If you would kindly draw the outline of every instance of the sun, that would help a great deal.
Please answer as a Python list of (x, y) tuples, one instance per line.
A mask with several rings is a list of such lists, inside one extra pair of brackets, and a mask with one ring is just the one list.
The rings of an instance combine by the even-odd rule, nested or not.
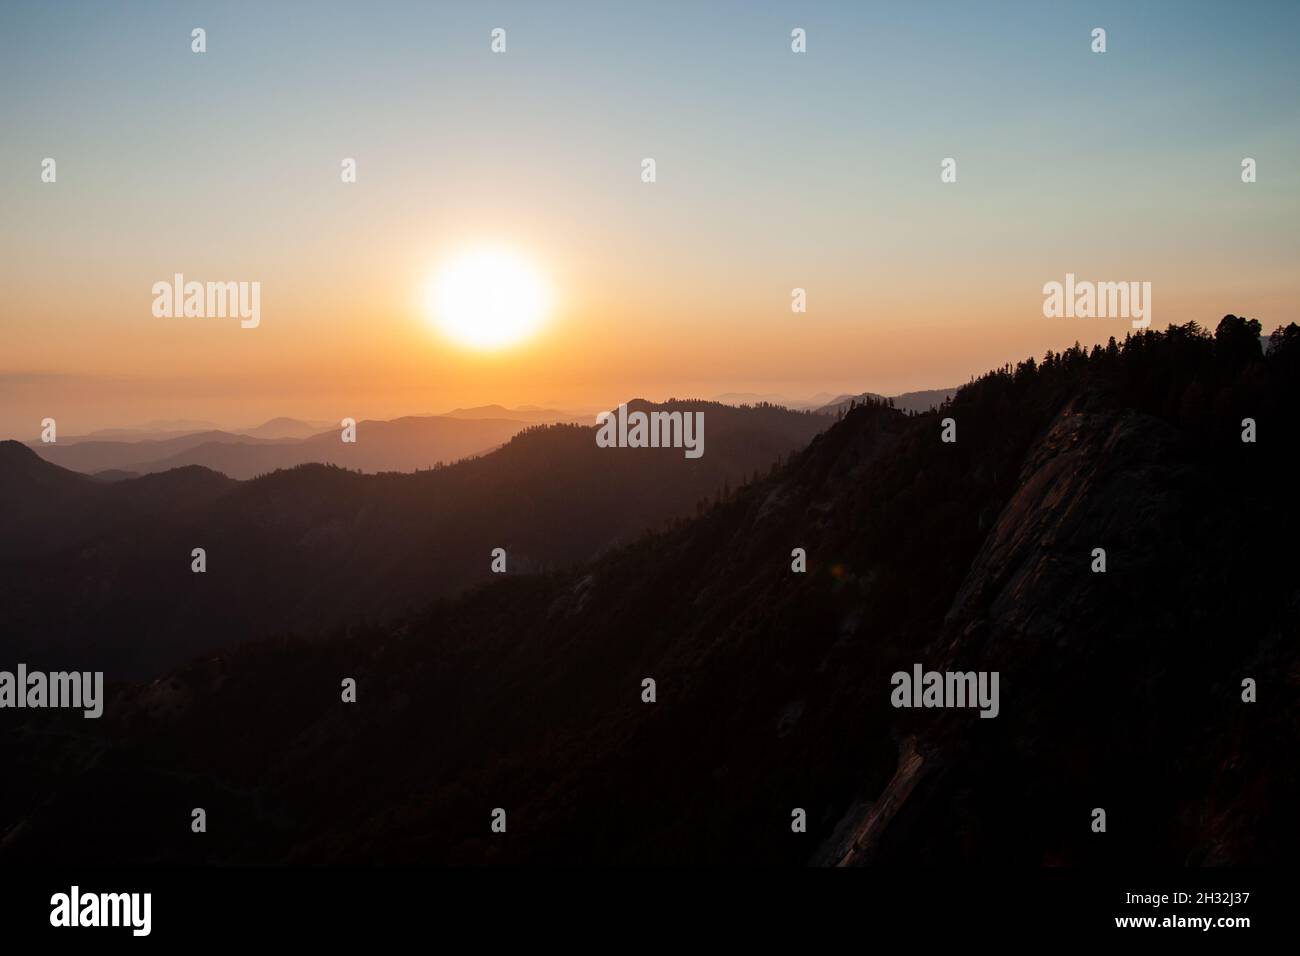
[(505, 348), (527, 341), (540, 329), (550, 308), (550, 292), (545, 279), (529, 260), (510, 249), (502, 247), (483, 247), (461, 253), (444, 265), (430, 285), (427, 302), (431, 319), (446, 337), (464, 346), (485, 350)]

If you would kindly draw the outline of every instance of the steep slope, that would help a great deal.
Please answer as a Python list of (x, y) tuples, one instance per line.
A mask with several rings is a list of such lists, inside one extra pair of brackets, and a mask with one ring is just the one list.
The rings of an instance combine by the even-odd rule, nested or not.
[[(1004, 704), (996, 721), (981, 721), (956, 711), (918, 713), (898, 725), (912, 734), (885, 794), (908, 791), (891, 804), (888, 826), (871, 819), (874, 808), (857, 812), (823, 854), (825, 862), (942, 862), (965, 858), (1034, 865), (1061, 861), (1198, 862), (1261, 859), (1271, 848), (1239, 842), (1224, 856), (1206, 822), (1205, 788), (1219, 762), (1235, 763), (1237, 748), (1223, 737), (1247, 733), (1297, 701), (1287, 673), (1297, 662), (1264, 668), (1253, 658), (1297, 624), (1295, 603), (1300, 593), (1277, 565), (1252, 576), (1274, 533), (1296, 531), (1294, 509), (1279, 510), (1249, 488), (1265, 476), (1248, 445), (1224, 445), (1222, 459), (1203, 454), (1169, 423), (1088, 394), (1067, 404), (1025, 463), (1015, 493), (1002, 510), (953, 600), (939, 638), (917, 658), (929, 669), (999, 671)], [(1266, 705), (1242, 704), (1241, 679), (1255, 678), (1271, 699)], [(1092, 810), (1108, 812), (1108, 837), (1090, 830)], [(1278, 800), (1297, 797), (1293, 760)], [(1106, 549), (1107, 573), (1091, 571), (1097, 546)], [(1168, 859), (1168, 847), (1187, 847), (1182, 859)], [(1273, 831), (1294, 840), (1297, 831), (1288, 824)], [(1260, 601), (1278, 616), (1259, 615)], [(1228, 493), (1231, 507), (1215, 506)]]
[(0, 441), (0, 500), (5, 504), (0, 510), (0, 558), (9, 550), (18, 551), (37, 542), (51, 541), (54, 546), (60, 546), (77, 533), (76, 528), (101, 508), (105, 496), (91, 477), (73, 473), (46, 462), (27, 446), (12, 440)]

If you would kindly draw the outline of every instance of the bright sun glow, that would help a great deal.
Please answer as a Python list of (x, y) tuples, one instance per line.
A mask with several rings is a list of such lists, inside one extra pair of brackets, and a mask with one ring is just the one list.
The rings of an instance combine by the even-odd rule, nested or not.
[(430, 288), (428, 303), (432, 318), (447, 337), (463, 345), (483, 349), (501, 348), (519, 343), (534, 335), (545, 319), (549, 306), (549, 291), (543, 277), (526, 259), (507, 249), (483, 248), (462, 254), (445, 264)]

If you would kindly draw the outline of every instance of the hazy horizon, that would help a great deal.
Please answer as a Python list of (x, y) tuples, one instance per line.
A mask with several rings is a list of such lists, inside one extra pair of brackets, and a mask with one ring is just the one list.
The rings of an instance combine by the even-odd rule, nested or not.
[[(460, 412), (499, 407), (506, 413), (554, 413), (558, 416), (587, 417), (615, 407), (621, 402), (640, 400), (661, 404), (670, 401), (722, 401), (737, 397), (786, 405), (794, 410), (818, 408), (846, 396), (857, 396), (876, 391), (867, 387), (837, 391), (823, 389), (813, 393), (785, 394), (738, 389), (711, 394), (646, 395), (629, 394), (599, 405), (580, 406), (543, 402), (524, 402), (508, 405), (496, 401), (459, 405), (450, 408), (422, 409), (352, 416), (358, 421), (372, 420), (391, 421), (404, 418), (441, 417)], [(78, 437), (93, 433), (118, 431), (129, 432), (194, 432), (211, 429), (233, 432), (250, 431), (281, 419), (320, 426), (321, 431), (337, 430), (337, 423), (325, 415), (310, 412), (301, 414), (272, 414), (255, 418), (201, 419), (188, 416), (143, 418), (109, 422), (69, 430), (59, 422), (59, 438)], [(38, 421), (29, 435), (16, 434), (0, 436), (33, 444), (40, 440), (40, 425)], [(955, 383), (951, 386), (909, 390), (898, 395), (921, 392), (954, 390), (964, 383)]]

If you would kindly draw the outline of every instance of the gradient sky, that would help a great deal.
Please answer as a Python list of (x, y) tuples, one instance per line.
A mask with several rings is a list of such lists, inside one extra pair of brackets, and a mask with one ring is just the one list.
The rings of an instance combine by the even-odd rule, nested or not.
[[(61, 435), (158, 419), (199, 418), (239, 427), (281, 414), (328, 420), (420, 414), (491, 402), (603, 409), (626, 397), (712, 396), (722, 392), (887, 392), (953, 385), (1010, 360), (1126, 332), (1127, 320), (1044, 319), (1042, 284), (1065, 277), (1153, 282), (1153, 326), (1245, 313), (1271, 328), (1295, 320), (1300, 282), (1300, 3), (1270, 3), (625, 3), (3, 2), (0, 27), (0, 436), (36, 438), (41, 417), (57, 417)], [(421, 301), (429, 278), (454, 249), (479, 241), (511, 244), (551, 277), (557, 305), (547, 330), (526, 347), (485, 355), (448, 344), (432, 328)], [(236, 321), (153, 318), (151, 285), (179, 271), (191, 279), (261, 281), (262, 326), (243, 331)], [(958, 183), (940, 184), (939, 161), (957, 158)], [(357, 158), (358, 184), (340, 183), (341, 158)], [(808, 289), (808, 313), (790, 312), (790, 289)], [(1240, 183), (1242, 157), (1258, 160), (1258, 183)], [(489, 31), (508, 30), (508, 53), (490, 53)], [(207, 29), (208, 53), (190, 53), (192, 27)], [(44, 156), (58, 160), (58, 184), (39, 181)], [(808, 53), (789, 52), (794, 26), (808, 30)], [(1094, 26), (1107, 28), (1108, 53), (1089, 51)], [(644, 156), (658, 161), (658, 183), (639, 181)]]

